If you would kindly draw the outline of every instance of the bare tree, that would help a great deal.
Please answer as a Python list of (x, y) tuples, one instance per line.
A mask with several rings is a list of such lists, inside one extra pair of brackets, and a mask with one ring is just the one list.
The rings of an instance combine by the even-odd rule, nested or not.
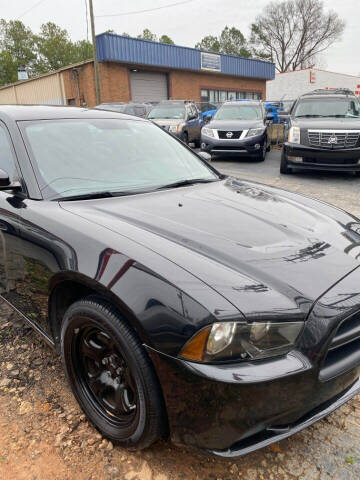
[(335, 11), (324, 11), (324, 3), (320, 0), (287, 0), (283, 1), (273, 1), (266, 6), (262, 14), (258, 15), (255, 22), (251, 26), (251, 41), (254, 57), (268, 59), (274, 62), (279, 73), (300, 68), (312, 67), (318, 55), (324, 51), (341, 37), (345, 27), (345, 22), (341, 20)]

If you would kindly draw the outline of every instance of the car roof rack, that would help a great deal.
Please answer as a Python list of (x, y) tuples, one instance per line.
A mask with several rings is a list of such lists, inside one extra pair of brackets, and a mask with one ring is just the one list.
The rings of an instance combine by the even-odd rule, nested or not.
[(301, 96), (322, 95), (348, 95), (355, 96), (355, 93), (351, 90), (347, 88), (337, 88), (335, 89), (316, 89), (310, 92), (305, 93)]

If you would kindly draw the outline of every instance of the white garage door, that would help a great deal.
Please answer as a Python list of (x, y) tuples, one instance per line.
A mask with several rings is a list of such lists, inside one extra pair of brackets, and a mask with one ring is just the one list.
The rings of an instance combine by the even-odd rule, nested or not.
[(130, 72), (131, 86), (131, 97), (133, 102), (139, 102), (158, 101), (168, 99), (167, 75), (163, 73), (138, 71), (139, 72)]

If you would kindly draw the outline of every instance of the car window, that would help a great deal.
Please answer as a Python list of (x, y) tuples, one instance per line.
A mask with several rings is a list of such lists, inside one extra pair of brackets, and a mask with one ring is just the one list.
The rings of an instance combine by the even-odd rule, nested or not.
[(217, 111), (214, 116), (214, 120), (255, 120), (263, 118), (263, 112), (261, 107), (256, 105), (222, 105)]
[(357, 99), (341, 98), (334, 98), (303, 98), (299, 100), (292, 112), (296, 117), (307, 116), (323, 116), (330, 117), (334, 116), (347, 117), (360, 117), (360, 103)]
[(169, 105), (161, 106), (160, 105), (153, 108), (150, 112), (148, 116), (149, 119), (185, 119), (185, 110), (184, 106), (178, 105)]
[(179, 142), (152, 123), (138, 120), (103, 119), (81, 119), (77, 120), (46, 120), (30, 122), (19, 122), (22, 131), (31, 156), (31, 160), (44, 198), (52, 198), (106, 190), (115, 192), (139, 189), (154, 189), (167, 184), (184, 180), (199, 179), (217, 179), (216, 174), (192, 152), (187, 149)]
[(135, 105), (134, 110), (135, 115), (143, 117), (145, 114), (145, 108), (140, 106), (136, 106)]
[(8, 173), (9, 177), (11, 181), (14, 179), (16, 166), (15, 166), (14, 155), (12, 149), (11, 141), (4, 127), (0, 126), (0, 169), (1, 169)]

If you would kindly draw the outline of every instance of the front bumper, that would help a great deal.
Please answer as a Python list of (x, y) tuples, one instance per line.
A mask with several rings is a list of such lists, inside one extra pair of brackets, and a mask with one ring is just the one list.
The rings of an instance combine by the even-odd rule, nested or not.
[[(299, 144), (295, 144), (290, 142), (284, 142), (284, 150), (287, 157), (289, 166), (302, 169), (315, 170), (348, 171), (360, 171), (360, 148), (344, 149), (332, 149), (316, 148)], [(297, 160), (290, 158), (294, 156)]]
[[(262, 361), (212, 365), (190, 362), (165, 355), (148, 348), (163, 390), (168, 415), (171, 437), (174, 443), (188, 445), (206, 450), (218, 456), (233, 457), (246, 454), (287, 437), (307, 427), (332, 412), (355, 395), (360, 392), (360, 293), (354, 293), (360, 284), (360, 268), (356, 268), (333, 287), (315, 304), (306, 322), (304, 330), (295, 349), (287, 355)], [(343, 346), (339, 344), (334, 347), (334, 342), (340, 330), (349, 321), (349, 337)], [(339, 338), (345, 338), (343, 329)]]
[[(264, 134), (242, 139), (233, 140), (223, 139), (219, 139), (207, 136), (202, 133), (201, 136), (201, 149), (213, 155), (226, 156), (224, 155), (235, 156), (243, 155), (246, 156), (259, 156), (266, 140), (266, 135)], [(259, 144), (258, 148), (254, 147)]]

